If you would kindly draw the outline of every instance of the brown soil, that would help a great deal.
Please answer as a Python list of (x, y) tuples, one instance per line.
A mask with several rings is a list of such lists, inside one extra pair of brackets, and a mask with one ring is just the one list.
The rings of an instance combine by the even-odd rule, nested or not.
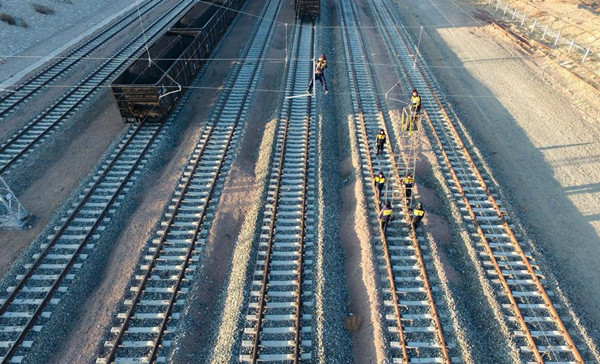
[(3, 276), (8, 268), (24, 247), (34, 240), (39, 233), (46, 225), (64, 200), (77, 186), (96, 164), (112, 141), (123, 128), (120, 117), (109, 96), (105, 95), (101, 100), (89, 109), (86, 114), (86, 123), (81, 123), (67, 131), (64, 138), (69, 141), (59, 155), (43, 155), (34, 168), (29, 169), (28, 180), (24, 183), (30, 185), (18, 197), (28, 211), (35, 216), (35, 220), (31, 229), (24, 231), (0, 231), (0, 276)]
[[(32, 229), (25, 231), (0, 231), (0, 277), (4, 275), (9, 266), (19, 254), (39, 233), (46, 225), (61, 204), (95, 165), (117, 135), (124, 127), (111, 96), (105, 90), (98, 100), (85, 111), (85, 115), (79, 116), (73, 126), (54, 134), (52, 138), (60, 137), (61, 146), (52, 148), (41, 155), (35, 154), (37, 159), (33, 161), (27, 161), (33, 165), (28, 167), (24, 177), (13, 185), (23, 192), (18, 193), (18, 197), (28, 211), (36, 217)], [(61, 87), (51, 89), (38, 95), (34, 101), (27, 103), (24, 107), (8, 117), (0, 125), (0, 139), (7, 138), (56, 99), (56, 97), (66, 90)], [(76, 84), (80, 77), (97, 65), (101, 61), (85, 61), (71, 74), (61, 81), (61, 85)], [(95, 55), (100, 56), (117, 47), (128, 36), (115, 37), (115, 41), (99, 50)], [(165, 5), (161, 5), (152, 12), (154, 16), (165, 9)], [(131, 31), (124, 34), (131, 36)]]
[(472, 26), (474, 9), (462, 2), (449, 0), (435, 3), (428, 1), (414, 7), (402, 2), (397, 3), (408, 25), (416, 38), (419, 25), (438, 25), (424, 30), (420, 48), (445, 88), (451, 90), (447, 96), (460, 113), (461, 119), (482, 148), (502, 187), (513, 199), (531, 234), (536, 238), (536, 245), (552, 265), (575, 306), (590, 315), (597, 328), (600, 323), (600, 291), (596, 283), (600, 280), (600, 269), (597, 262), (600, 221), (599, 217), (600, 191), (597, 184), (600, 179), (600, 146), (597, 141), (600, 131), (597, 121), (600, 114), (600, 95), (598, 91), (570, 76), (553, 62), (539, 56), (527, 57), (511, 42), (487, 25)]
[[(103, 337), (104, 331), (109, 325), (128, 283), (140, 253), (157, 222), (161, 218), (164, 207), (168, 203), (182, 167), (186, 162), (197, 141), (207, 116), (218, 95), (218, 88), (225, 79), (230, 70), (231, 62), (213, 61), (205, 73), (203, 85), (208, 89), (196, 90), (180, 115), (192, 115), (187, 122), (183, 116), (180, 121), (189, 123), (184, 132), (184, 136), (178, 145), (173, 146), (172, 155), (168, 156), (163, 167), (146, 178), (142, 191), (133, 198), (140, 199), (135, 211), (131, 214), (111, 253), (105, 272), (100, 283), (86, 299), (81, 310), (75, 313), (80, 323), (71, 330), (69, 336), (56, 350), (51, 363), (80, 362), (87, 362), (94, 359), (99, 339)], [(247, 37), (234, 34), (248, 34), (256, 18), (242, 17), (238, 22), (216, 58), (234, 58)], [(238, 191), (238, 197), (247, 195), (252, 186), (239, 181), (243, 185)], [(259, 140), (258, 131), (250, 129), (250, 140)], [(240, 154), (246, 157), (253, 154), (247, 148)], [(231, 195), (224, 192), (223, 197), (232, 204)], [(225, 269), (208, 270), (218, 274)], [(240, 208), (239, 216), (244, 213)], [(228, 238), (224, 233), (223, 238)]]
[[(235, 160), (219, 201), (204, 252), (204, 264), (201, 271), (197, 273), (202, 278), (194, 288), (195, 298), (190, 314), (193, 318), (194, 325), (183, 337), (173, 362), (186, 363), (206, 349), (197, 343), (211, 342), (217, 337), (211, 325), (202, 324), (221, 316), (221, 307), (218, 299), (228, 284), (230, 273), (232, 256), (245, 219), (260, 196), (263, 187), (256, 179), (255, 171), (258, 155), (266, 124), (272, 117), (280, 95), (267, 92), (257, 92), (254, 97), (251, 110), (248, 115), (238, 155)], [(262, 70), (261, 79), (257, 89), (268, 90), (279, 89), (284, 73), (284, 62), (267, 61)], [(275, 31), (269, 50), (266, 59), (285, 59), (285, 32)], [(278, 16), (278, 22), (292, 22), (294, 14), (291, 7), (283, 5)], [(258, 14), (264, 5), (264, 1), (251, 2), (245, 11), (252, 14)], [(246, 27), (244, 34), (249, 34), (256, 17), (241, 17)], [(240, 47), (237, 47), (231, 56), (235, 57)]]

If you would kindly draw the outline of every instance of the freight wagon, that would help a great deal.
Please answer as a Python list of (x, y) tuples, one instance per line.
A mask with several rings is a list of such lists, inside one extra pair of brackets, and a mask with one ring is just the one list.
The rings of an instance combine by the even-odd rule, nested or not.
[(320, 0), (295, 0), (295, 5), (296, 17), (301, 19), (306, 18), (315, 18), (319, 15), (320, 11)]
[(150, 55), (144, 53), (125, 70), (111, 83), (110, 87), (118, 108), (125, 123), (140, 122), (160, 122), (164, 121), (177, 101), (191, 84), (210, 53), (237, 14), (234, 9), (238, 9), (245, 0), (213, 0), (210, 5), (206, 2), (198, 3), (187, 12), (148, 48)]

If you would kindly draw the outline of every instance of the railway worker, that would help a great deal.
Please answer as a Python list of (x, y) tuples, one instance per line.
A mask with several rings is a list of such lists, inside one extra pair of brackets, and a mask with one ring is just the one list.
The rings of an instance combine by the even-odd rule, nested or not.
[(412, 226), (415, 231), (417, 231), (416, 230), (420, 224), (420, 223), (424, 216), (425, 212), (423, 209), (422, 203), (418, 203), (416, 207), (413, 211), (412, 222)]
[(316, 62), (315, 67), (314, 78), (311, 77), (310, 82), (308, 86), (307, 93), (310, 94), (312, 93), (313, 83), (315, 79), (321, 82), (322, 88), (326, 95), (328, 94), (328, 90), (326, 81), (324, 71), (327, 67), (327, 62), (326, 57), (323, 53)]
[(415, 88), (414, 90), (413, 88), (410, 103), (411, 116), (412, 115), (414, 116), (419, 114), (421, 110), (421, 98), (418, 93), (418, 92)]
[(409, 205), (410, 203), (411, 196), (412, 192), (412, 189), (414, 185), (414, 179), (413, 174), (409, 172), (406, 177), (404, 177), (402, 182), (403, 182), (405, 193), (406, 200), (406, 204)]
[(392, 217), (392, 215), (393, 211), (391, 207), (390, 201), (386, 202), (384, 207), (381, 211), (379, 216), (381, 229), (382, 229), (384, 233), (384, 237), (386, 234), (388, 225)]
[(386, 141), (386, 135), (384, 130), (382, 128), (379, 133), (376, 137), (376, 155), (383, 153), (384, 146)]
[(413, 89), (410, 101), (410, 110), (409, 121), (406, 125), (405, 131), (413, 130), (416, 126), (416, 117), (420, 114), (421, 108), (421, 98), (418, 93), (417, 89)]
[(382, 192), (385, 184), (385, 177), (382, 171), (380, 171), (378, 175), (374, 177), (374, 184), (376, 188), (376, 192), (377, 200), (380, 201), (381, 199)]

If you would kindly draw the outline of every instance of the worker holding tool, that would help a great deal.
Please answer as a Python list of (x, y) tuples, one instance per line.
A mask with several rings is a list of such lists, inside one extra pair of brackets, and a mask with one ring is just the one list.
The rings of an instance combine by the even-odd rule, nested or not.
[(417, 117), (420, 113), (421, 109), (421, 98), (417, 90), (413, 88), (410, 103), (409, 121), (406, 125), (405, 132), (416, 128)]
[(310, 82), (308, 86), (307, 93), (310, 94), (312, 93), (313, 83), (315, 79), (321, 82), (322, 88), (326, 95), (328, 94), (328, 90), (324, 72), (327, 66), (326, 55), (322, 54), (317, 61), (315, 65), (314, 77), (311, 77)]

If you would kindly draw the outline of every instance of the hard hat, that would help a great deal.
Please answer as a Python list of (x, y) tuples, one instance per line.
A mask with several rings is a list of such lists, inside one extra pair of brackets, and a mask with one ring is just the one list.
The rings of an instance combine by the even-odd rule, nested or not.
[(423, 208), (422, 203), (418, 203), (417, 206), (418, 209), (422, 209)]

